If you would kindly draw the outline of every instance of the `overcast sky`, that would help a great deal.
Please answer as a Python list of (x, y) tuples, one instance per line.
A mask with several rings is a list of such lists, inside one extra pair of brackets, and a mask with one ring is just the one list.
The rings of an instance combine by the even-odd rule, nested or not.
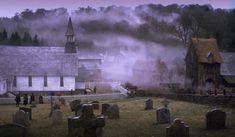
[(34, 10), (38, 8), (52, 9), (55, 8), (64, 7), (68, 9), (69, 11), (77, 9), (79, 7), (85, 7), (89, 6), (94, 7), (99, 7), (103, 6), (103, 7), (111, 5), (124, 6), (134, 7), (141, 4), (147, 4), (152, 3), (157, 4), (168, 5), (174, 3), (187, 5), (188, 4), (198, 4), (202, 5), (205, 4), (209, 4), (213, 6), (215, 8), (219, 8), (228, 9), (235, 8), (235, 0), (0, 0), (0, 16), (3, 17), (10, 17), (14, 16), (16, 12), (20, 12), (24, 10), (25, 9), (30, 9)]

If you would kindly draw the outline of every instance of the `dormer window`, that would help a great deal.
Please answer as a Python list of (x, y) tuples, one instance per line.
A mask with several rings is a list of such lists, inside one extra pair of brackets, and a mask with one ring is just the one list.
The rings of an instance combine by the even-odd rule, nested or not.
[(209, 65), (210, 64), (214, 63), (213, 62), (213, 55), (211, 51), (209, 53), (208, 51), (207, 57)]

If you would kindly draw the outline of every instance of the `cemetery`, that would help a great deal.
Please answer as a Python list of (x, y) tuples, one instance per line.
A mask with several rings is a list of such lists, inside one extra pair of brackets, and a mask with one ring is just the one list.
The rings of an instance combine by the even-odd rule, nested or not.
[(0, 131), (1, 137), (11, 137), (13, 133), (14, 136), (25, 137), (74, 137), (78, 136), (81, 137), (190, 137), (220, 137), (224, 136), (229, 137), (234, 137), (235, 133), (235, 109), (218, 105), (200, 104), (192, 103), (188, 102), (157, 97), (134, 97), (136, 98), (131, 98), (111, 100), (78, 100), (62, 102), (57, 101), (53, 101), (53, 106), (49, 103), (39, 104), (37, 103), (36, 107), (24, 106), (20, 104), (19, 108), (14, 105), (0, 105)]
[(57, 9), (31, 9), (27, 7), (23, 12), (17, 11), (13, 17), (0, 17), (0, 137), (235, 137), (235, 38), (235, 17), (235, 9), (213, 9), (212, 1), (203, 5), (192, 3), (188, 5), (173, 3), (167, 6), (151, 3), (140, 4), (124, 7), (117, 4), (96, 8), (101, 0), (97, 3), (90, 0), (96, 6), (80, 7), (76, 10), (63, 6)]

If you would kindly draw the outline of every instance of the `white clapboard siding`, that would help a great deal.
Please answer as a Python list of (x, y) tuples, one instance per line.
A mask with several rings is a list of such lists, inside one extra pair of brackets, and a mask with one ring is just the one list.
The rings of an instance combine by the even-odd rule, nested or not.
[(68, 91), (75, 90), (75, 77), (71, 76), (67, 76), (63, 77), (64, 85), (62, 86), (60, 86), (60, 77), (52, 76), (54, 77), (47, 77), (47, 86), (44, 86), (44, 77), (36, 76), (38, 77), (32, 77), (32, 86), (29, 86), (29, 77), (21, 76), (17, 76), (17, 86), (13, 89), (16, 91)]

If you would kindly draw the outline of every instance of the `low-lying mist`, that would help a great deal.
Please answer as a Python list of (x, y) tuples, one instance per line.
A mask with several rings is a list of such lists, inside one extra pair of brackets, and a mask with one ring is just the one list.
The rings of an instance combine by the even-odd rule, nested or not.
[(167, 83), (171, 82), (183, 83), (184, 77), (184, 63), (185, 49), (179, 38), (178, 38), (174, 29), (174, 25), (178, 16), (178, 13), (170, 12), (163, 13), (158, 11), (157, 6), (151, 5), (141, 5), (135, 8), (119, 7), (113, 6), (94, 9), (90, 7), (86, 8), (80, 8), (69, 13), (65, 8), (50, 10), (39, 9), (34, 12), (28, 10), (17, 15), (10, 20), (2, 19), (1, 22), (1, 28), (5, 28), (11, 32), (18, 31), (22, 34), (24, 31), (28, 31), (32, 34), (38, 34), (44, 43), (44, 46), (64, 46), (66, 42), (65, 34), (69, 15), (72, 18), (73, 26), (76, 36), (76, 43), (79, 50), (83, 51), (95, 56), (99, 56), (103, 58), (102, 65), (103, 80), (112, 80), (152, 86), (153, 85), (159, 85), (159, 83)]
[(168, 45), (168, 46), (153, 42), (149, 41), (144, 41), (128, 36), (119, 35), (115, 34), (101, 34), (95, 38), (98, 38), (94, 40), (94, 45), (97, 45), (99, 47), (109, 47), (101, 54), (104, 60), (102, 66), (103, 74), (103, 78), (107, 80), (119, 80), (123, 82), (130, 82), (134, 84), (146, 86), (155, 86), (161, 83), (184, 83), (184, 64), (185, 48), (178, 46), (173, 47)]

